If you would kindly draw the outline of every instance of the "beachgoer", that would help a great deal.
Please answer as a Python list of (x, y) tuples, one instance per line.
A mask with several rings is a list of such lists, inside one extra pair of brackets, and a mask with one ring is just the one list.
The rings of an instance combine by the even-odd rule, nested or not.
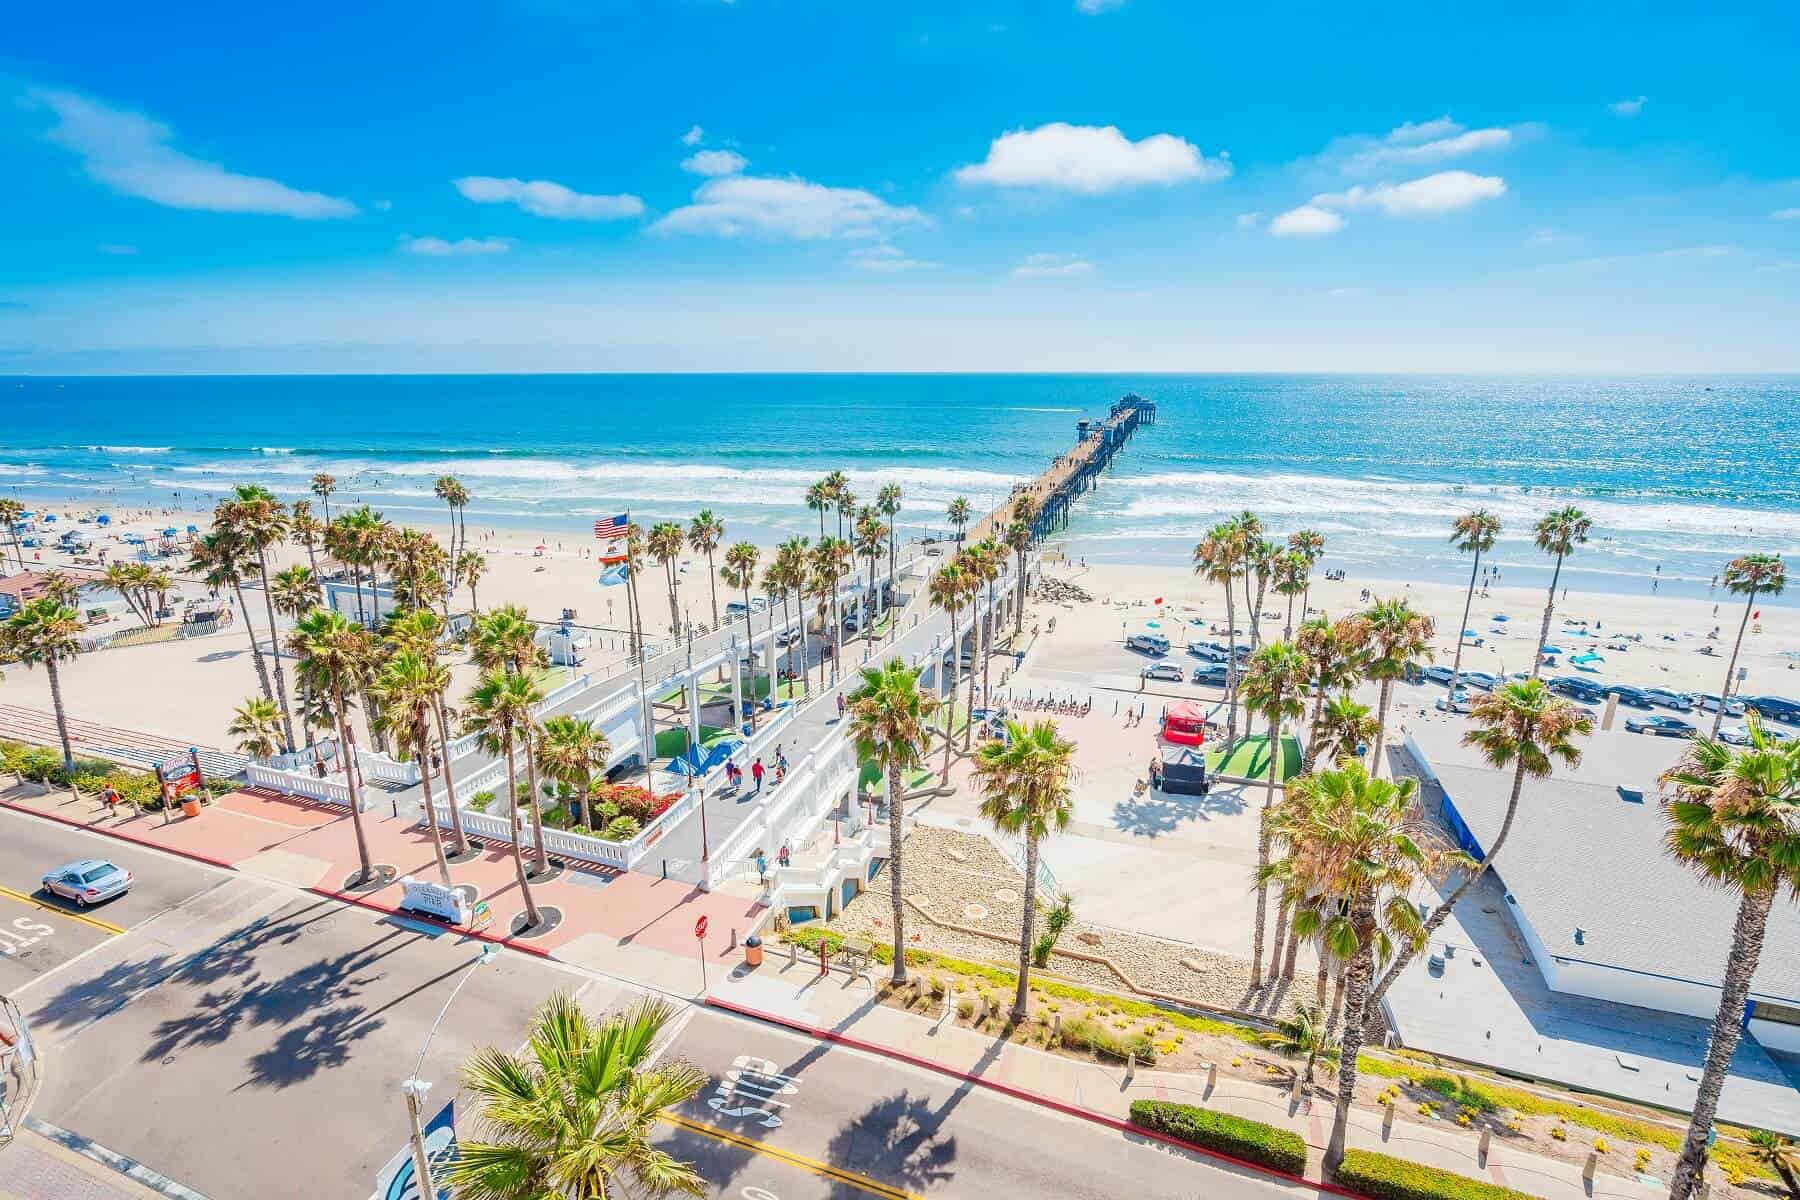
[(767, 860), (765, 854), (760, 850), (756, 853), (755, 862), (759, 875), (759, 885), (766, 884), (766, 876)]
[(789, 867), (791, 860), (791, 852), (786, 842), (784, 842), (778, 852), (778, 865), (784, 868)]
[(1158, 791), (1162, 789), (1162, 769), (1160, 758), (1154, 756), (1150, 763), (1149, 773), (1151, 790)]
[(765, 773), (765, 768), (760, 756), (754, 760), (751, 770), (754, 783), (753, 795), (760, 794)]
[(840, 720), (846, 715), (847, 703), (844, 695), (841, 691), (837, 694), (836, 701), (837, 713)]

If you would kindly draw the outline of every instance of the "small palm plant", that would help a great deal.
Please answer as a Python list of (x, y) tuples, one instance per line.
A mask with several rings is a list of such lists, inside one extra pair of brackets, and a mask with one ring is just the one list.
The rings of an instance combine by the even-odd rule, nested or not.
[(1321, 1061), (1334, 1070), (1342, 1049), (1326, 1031), (1322, 1013), (1317, 1006), (1297, 1003), (1294, 1017), (1277, 1020), (1275, 1029), (1256, 1035), (1259, 1043), (1276, 1051), (1286, 1057), (1307, 1059), (1304, 1070), (1306, 1081), (1311, 1082), (1315, 1065)]

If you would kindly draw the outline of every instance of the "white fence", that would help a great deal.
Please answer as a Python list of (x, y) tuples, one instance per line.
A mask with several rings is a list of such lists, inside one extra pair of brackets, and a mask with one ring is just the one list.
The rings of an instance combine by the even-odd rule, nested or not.
[[(697, 794), (689, 794), (671, 806), (666, 812), (646, 826), (629, 842), (618, 842), (575, 831), (546, 827), (543, 831), (545, 848), (550, 854), (625, 870), (634, 869), (659, 839), (694, 808), (698, 800)], [(460, 808), (460, 817), (465, 833), (504, 844), (512, 843), (511, 818)], [(531, 851), (536, 848), (528, 812), (520, 812), (520, 846)], [(434, 800), (433, 815), (441, 829), (452, 828), (448, 802)]]
[(358, 749), (358, 760), (364, 779), (373, 778), (386, 782), (412, 785), (420, 782), (421, 775), (417, 761), (399, 761), (387, 754)]
[(321, 778), (308, 772), (285, 771), (253, 762), (246, 767), (246, 776), (250, 784), (310, 798), (348, 806), (350, 801), (349, 787), (341, 779), (328, 776)]

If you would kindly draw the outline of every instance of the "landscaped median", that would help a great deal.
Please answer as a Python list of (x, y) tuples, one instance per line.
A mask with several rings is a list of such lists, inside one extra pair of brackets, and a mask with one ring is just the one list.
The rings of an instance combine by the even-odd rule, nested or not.
[(1297, 1176), (1304, 1175), (1308, 1150), (1302, 1138), (1295, 1132), (1256, 1121), (1175, 1102), (1136, 1100), (1130, 1105), (1131, 1124), (1206, 1150)]
[(1413, 1162), (1366, 1150), (1348, 1149), (1335, 1177), (1339, 1184), (1372, 1200), (1536, 1200), (1530, 1194)]

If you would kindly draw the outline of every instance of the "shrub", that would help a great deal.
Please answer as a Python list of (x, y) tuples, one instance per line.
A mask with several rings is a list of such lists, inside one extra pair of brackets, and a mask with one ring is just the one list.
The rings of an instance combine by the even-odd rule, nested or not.
[(489, 790), (475, 792), (468, 802), (468, 806), (471, 810), (484, 813), (496, 798), (495, 793)]
[(1371, 1151), (1350, 1149), (1336, 1171), (1336, 1182), (1374, 1200), (1532, 1200), (1529, 1194)]
[(609, 840), (620, 842), (626, 842), (636, 837), (641, 828), (637, 820), (630, 816), (619, 816), (606, 826), (605, 837)]
[(1064, 1046), (1088, 1050), (1102, 1057), (1123, 1061), (1129, 1056), (1134, 1056), (1139, 1063), (1152, 1064), (1157, 1060), (1155, 1046), (1147, 1035), (1140, 1033), (1121, 1035), (1096, 1022), (1078, 1018), (1063, 1022), (1060, 1038)]
[(1294, 1132), (1247, 1119), (1174, 1102), (1138, 1100), (1131, 1104), (1130, 1119), (1134, 1125), (1166, 1135), (1183, 1142), (1291, 1174), (1300, 1175), (1305, 1171), (1307, 1151), (1304, 1141)]

